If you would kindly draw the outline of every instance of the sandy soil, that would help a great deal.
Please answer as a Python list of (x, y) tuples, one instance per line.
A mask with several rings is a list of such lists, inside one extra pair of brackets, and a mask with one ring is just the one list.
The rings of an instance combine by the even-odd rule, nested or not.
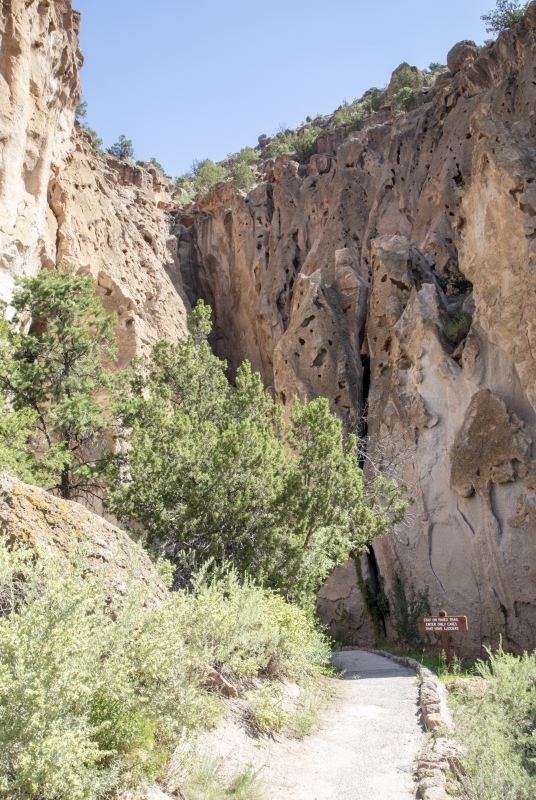
[(236, 721), (229, 719), (202, 739), (201, 748), (221, 760), (223, 772), (227, 773), (251, 764), (258, 770), (265, 783), (269, 800), (408, 800), (415, 797), (414, 771), (416, 754), (425, 740), (418, 707), (418, 690), (415, 673), (381, 657), (361, 651), (349, 651), (336, 654), (335, 663), (346, 671), (342, 679), (326, 680), (326, 691), (331, 698), (316, 730), (302, 741), (289, 737), (258, 738), (248, 735)]

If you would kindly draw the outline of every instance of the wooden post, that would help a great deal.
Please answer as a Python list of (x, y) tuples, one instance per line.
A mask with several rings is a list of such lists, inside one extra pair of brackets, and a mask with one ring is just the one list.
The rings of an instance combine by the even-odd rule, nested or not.
[[(451, 657), (449, 635), (449, 631), (441, 631), (442, 648), (445, 653), (446, 665), (448, 672), (451, 668)], [(439, 617), (444, 618), (448, 616), (446, 611), (442, 610), (439, 613)]]

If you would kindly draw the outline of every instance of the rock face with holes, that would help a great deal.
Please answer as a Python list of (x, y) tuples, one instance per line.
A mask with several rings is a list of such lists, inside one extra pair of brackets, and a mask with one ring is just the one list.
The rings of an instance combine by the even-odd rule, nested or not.
[[(374, 558), (362, 559), (363, 578), (375, 592), (383, 585), (393, 607), (384, 620), (388, 634), (393, 636), (394, 588), (399, 578), (409, 598), (412, 588), (428, 591), (431, 610), (468, 615), (470, 631), (453, 637), (456, 652), (477, 657), (485, 646), (502, 641), (513, 650), (536, 647), (536, 474), (532, 451), (536, 435), (535, 313), (536, 161), (536, 6), (530, 4), (525, 21), (502, 33), (494, 44), (479, 49), (471, 42), (461, 42), (449, 52), (449, 72), (416, 93), (416, 108), (399, 117), (387, 106), (368, 118), (361, 132), (322, 138), (321, 153), (302, 166), (285, 157), (265, 164), (264, 180), (249, 193), (233, 193), (228, 185), (219, 186), (199, 203), (175, 214), (183, 281), (190, 303), (203, 296), (215, 311), (215, 351), (229, 361), (231, 373), (247, 357), (286, 409), (295, 395), (326, 396), (348, 429), (363, 429), (370, 440), (365, 469), (371, 480), (377, 470), (405, 481), (414, 500), (406, 523), (374, 545)], [(355, 643), (368, 644), (374, 636), (352, 564), (339, 569), (319, 595), (319, 611), (333, 632), (345, 625)], [(368, 411), (367, 429), (359, 422), (365, 405)]]

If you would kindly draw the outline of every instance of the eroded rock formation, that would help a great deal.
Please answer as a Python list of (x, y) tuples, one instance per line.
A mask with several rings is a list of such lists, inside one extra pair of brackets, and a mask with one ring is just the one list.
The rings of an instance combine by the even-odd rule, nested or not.
[(0, 521), (9, 547), (24, 546), (35, 552), (36, 556), (52, 559), (68, 568), (70, 564), (79, 567), (81, 558), (85, 570), (103, 577), (107, 592), (114, 595), (124, 595), (133, 577), (148, 592), (148, 602), (161, 603), (167, 599), (167, 590), (147, 555), (128, 535), (77, 503), (60, 499), (37, 487), (27, 485), (5, 474), (0, 476)]
[(170, 235), (167, 211), (172, 205), (170, 193), (172, 184), (157, 171), (126, 165), (92, 150), (86, 133), (75, 122), (75, 110), (81, 96), (79, 73), (83, 60), (78, 41), (80, 15), (71, 8), (71, 0), (12, 0), (0, 6), (0, 296), (9, 301), (15, 276), (34, 274), (43, 267), (72, 263), (96, 277), (108, 310), (119, 314), (119, 362), (126, 365), (134, 353), (162, 336), (175, 341), (186, 332), (186, 309), (176, 253), (176, 239)]
[[(418, 90), (415, 110), (397, 117), (391, 105), (368, 117), (364, 129), (344, 137), (322, 134), (322, 153), (303, 166), (286, 157), (266, 164), (264, 179), (250, 194), (233, 192), (228, 183), (176, 215), (181, 267), (190, 302), (202, 295), (214, 308), (216, 353), (229, 360), (231, 373), (247, 357), (284, 405), (295, 395), (326, 396), (349, 428), (356, 428), (367, 408), (368, 475), (380, 468), (406, 482), (415, 503), (406, 523), (374, 545), (375, 563), (362, 558), (362, 575), (392, 594), (397, 577), (408, 587), (428, 588), (432, 610), (468, 614), (470, 632), (455, 639), (459, 653), (475, 656), (502, 636), (506, 646), (517, 650), (536, 647), (536, 486), (533, 456), (536, 427), (534, 239), (536, 235), (536, 140), (535, 135), (536, 3), (531, 3), (525, 20), (482, 49), (463, 41), (448, 54), (449, 71), (432, 86)], [(370, 643), (373, 635), (352, 563), (336, 572), (318, 597), (321, 615), (334, 629), (344, 623), (357, 643)], [(462, 313), (474, 312), (469, 333), (457, 341), (448, 335), (450, 322), (460, 318)]]
[[(468, 614), (470, 631), (455, 641), (458, 652), (475, 656), (500, 637), (513, 650), (536, 647), (536, 473), (533, 458), (536, 433), (535, 251), (536, 245), (536, 2), (530, 4), (524, 21), (484, 48), (462, 41), (448, 55), (449, 70), (417, 91), (415, 108), (401, 115), (388, 91), (385, 105), (368, 117), (362, 130), (348, 133), (344, 125), (323, 129), (309, 164), (298, 164), (288, 156), (262, 164), (260, 182), (249, 192), (235, 191), (228, 181), (183, 210), (171, 203), (171, 183), (158, 172), (95, 153), (85, 132), (74, 124), (74, 110), (80, 97), (78, 19), (68, 0), (13, 0), (0, 10), (0, 166), (0, 288), (7, 299), (15, 276), (70, 262), (94, 275), (108, 309), (118, 312), (121, 365), (161, 336), (174, 340), (184, 335), (187, 306), (202, 297), (214, 308), (214, 350), (229, 362), (230, 376), (246, 357), (287, 410), (294, 395), (326, 396), (347, 427), (366, 435), (365, 472), (371, 480), (378, 469), (405, 482), (415, 502), (405, 524), (374, 545), (374, 554), (361, 559), (360, 577), (353, 561), (336, 571), (318, 598), (323, 619), (358, 643), (371, 644), (375, 634), (360, 585), (392, 595), (396, 584), (428, 590), (432, 609)], [(388, 636), (393, 633), (389, 614), (382, 621)]]

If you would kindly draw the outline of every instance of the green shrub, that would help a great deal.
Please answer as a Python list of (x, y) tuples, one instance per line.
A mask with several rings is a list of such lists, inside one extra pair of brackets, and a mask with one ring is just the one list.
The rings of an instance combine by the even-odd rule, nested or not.
[(402, 580), (397, 576), (392, 594), (389, 599), (390, 613), (390, 621), (397, 634), (399, 643), (414, 649), (422, 639), (417, 626), (417, 617), (431, 613), (428, 589), (417, 590), (411, 583), (407, 588)]
[(344, 123), (348, 132), (352, 131), (359, 130), (362, 126), (364, 120), (367, 115), (367, 110), (359, 101), (355, 100), (352, 104), (344, 103), (334, 115), (334, 123)]
[(250, 706), (256, 726), (261, 730), (267, 732), (276, 732), (286, 728), (290, 720), (290, 714), (281, 706), (281, 690), (279, 686), (266, 684), (259, 690), (251, 695)]
[(286, 136), (284, 133), (280, 132), (273, 137), (263, 153), (263, 159), (275, 159), (284, 155), (293, 155), (295, 152), (296, 136)]
[(209, 159), (205, 159), (198, 163), (194, 169), (194, 174), (193, 183), (194, 187), (197, 192), (205, 192), (211, 190), (218, 183), (224, 180), (228, 177), (228, 172), (226, 168), (213, 162)]
[(417, 71), (413, 71), (410, 67), (404, 67), (394, 76), (393, 87), (394, 96), (404, 88), (409, 88), (415, 90), (422, 88), (424, 83), (424, 79), (421, 73)]
[(465, 775), (459, 777), (456, 794), (461, 794), (465, 800), (532, 800), (536, 794), (536, 655), (526, 653), (521, 657), (504, 653), (501, 646), (495, 655), (489, 653), (489, 663), (477, 662), (477, 672), (489, 684), (479, 687), (477, 691), (458, 687), (453, 696), (457, 738), (462, 747), (462, 759)]
[(144, 608), (145, 590), (134, 578), (120, 599), (108, 597), (104, 576), (87, 573), (83, 556), (73, 568), (41, 558), (36, 562), (29, 550), (8, 551), (4, 539), (0, 540), (0, 591), (3, 601), (3, 615), (0, 619), (0, 794), (16, 800), (74, 798), (82, 800), (104, 797), (112, 788), (152, 780), (159, 774), (168, 752), (178, 738), (190, 728), (217, 720), (218, 701), (199, 688), (196, 675), (201, 675), (204, 664), (195, 661), (195, 653), (188, 652), (176, 624), (176, 608), (172, 603), (159, 608)]
[(294, 144), (295, 152), (300, 162), (305, 163), (309, 162), (312, 155), (316, 154), (317, 150), (317, 140), (320, 130), (317, 128), (309, 127), (304, 130), (301, 135), (294, 137)]
[(149, 163), (156, 169), (165, 174), (165, 172), (164, 168), (158, 160), (154, 157), (152, 157)]
[(256, 176), (252, 169), (244, 162), (238, 162), (233, 168), (232, 172), (233, 184), (236, 189), (250, 189), (256, 184)]
[(463, 311), (463, 299), (450, 306), (448, 311), (449, 317), (443, 324), (443, 330), (446, 337), (450, 343), (456, 346), (462, 342), (468, 334), (471, 327), (472, 321), (471, 315)]
[(241, 582), (232, 570), (219, 578), (209, 577), (204, 570), (193, 581), (193, 594), (181, 594), (181, 612), (178, 616), (178, 624), (189, 647), (198, 654), (198, 658), (229, 674), (233, 673), (243, 677), (263, 675), (297, 680), (308, 675), (318, 675), (329, 658), (328, 642), (318, 631), (313, 620), (301, 609), (285, 602), (280, 595), (261, 588), (248, 579)]
[(239, 151), (235, 158), (238, 163), (249, 165), (257, 160), (259, 156), (257, 152), (253, 148), (246, 146)]
[(415, 106), (416, 100), (415, 94), (413, 89), (409, 87), (402, 87), (394, 96), (397, 105), (407, 111), (411, 110)]
[(515, 0), (496, 0), (496, 8), (487, 14), (481, 16), (481, 19), (487, 23), (486, 32), (498, 34), (502, 31), (512, 27), (514, 25), (523, 20), (524, 16), (530, 2), (523, 4)]
[(378, 111), (381, 106), (383, 93), (382, 91), (376, 87), (371, 87), (365, 94), (363, 98), (362, 105), (366, 113), (369, 114), (375, 111)]
[(330, 412), (328, 400), (294, 401), (288, 425), (283, 423), (281, 411), (246, 362), (238, 369), (233, 387), (225, 376), (226, 364), (213, 355), (207, 340), (211, 327), (210, 309), (200, 302), (190, 318), (191, 337), (177, 344), (162, 341), (153, 348), (152, 359), (137, 360), (130, 382), (123, 386), (113, 410), (127, 446), (109, 457), (108, 492), (110, 510), (139, 534), (158, 555), (165, 554), (187, 575), (191, 557), (200, 565), (212, 558), (217, 566), (232, 561), (241, 574), (251, 574), (258, 582), (281, 590), (289, 599), (310, 601), (333, 567), (389, 529), (403, 517), (406, 505), (395, 485), (382, 479), (366, 494), (354, 436), (344, 437), (340, 420)]
[[(113, 788), (137, 787), (160, 776), (177, 742), (219, 719), (224, 708), (216, 696), (202, 686), (208, 665), (233, 678), (260, 676), (301, 680), (318, 675), (331, 654), (326, 640), (306, 613), (270, 591), (263, 590), (249, 581), (240, 582), (233, 571), (208, 579), (205, 572), (192, 579), (192, 591), (173, 592), (165, 605), (146, 607), (147, 589), (133, 576), (118, 597), (110, 597), (105, 567), (101, 574), (87, 570), (83, 551), (69, 568), (26, 550), (8, 551), (5, 537), (0, 538), (0, 795), (16, 800), (59, 800), (66, 797), (93, 800), (107, 796)], [(279, 724), (284, 718), (268, 708), (268, 696), (278, 690), (261, 690), (256, 701), (262, 723)]]

